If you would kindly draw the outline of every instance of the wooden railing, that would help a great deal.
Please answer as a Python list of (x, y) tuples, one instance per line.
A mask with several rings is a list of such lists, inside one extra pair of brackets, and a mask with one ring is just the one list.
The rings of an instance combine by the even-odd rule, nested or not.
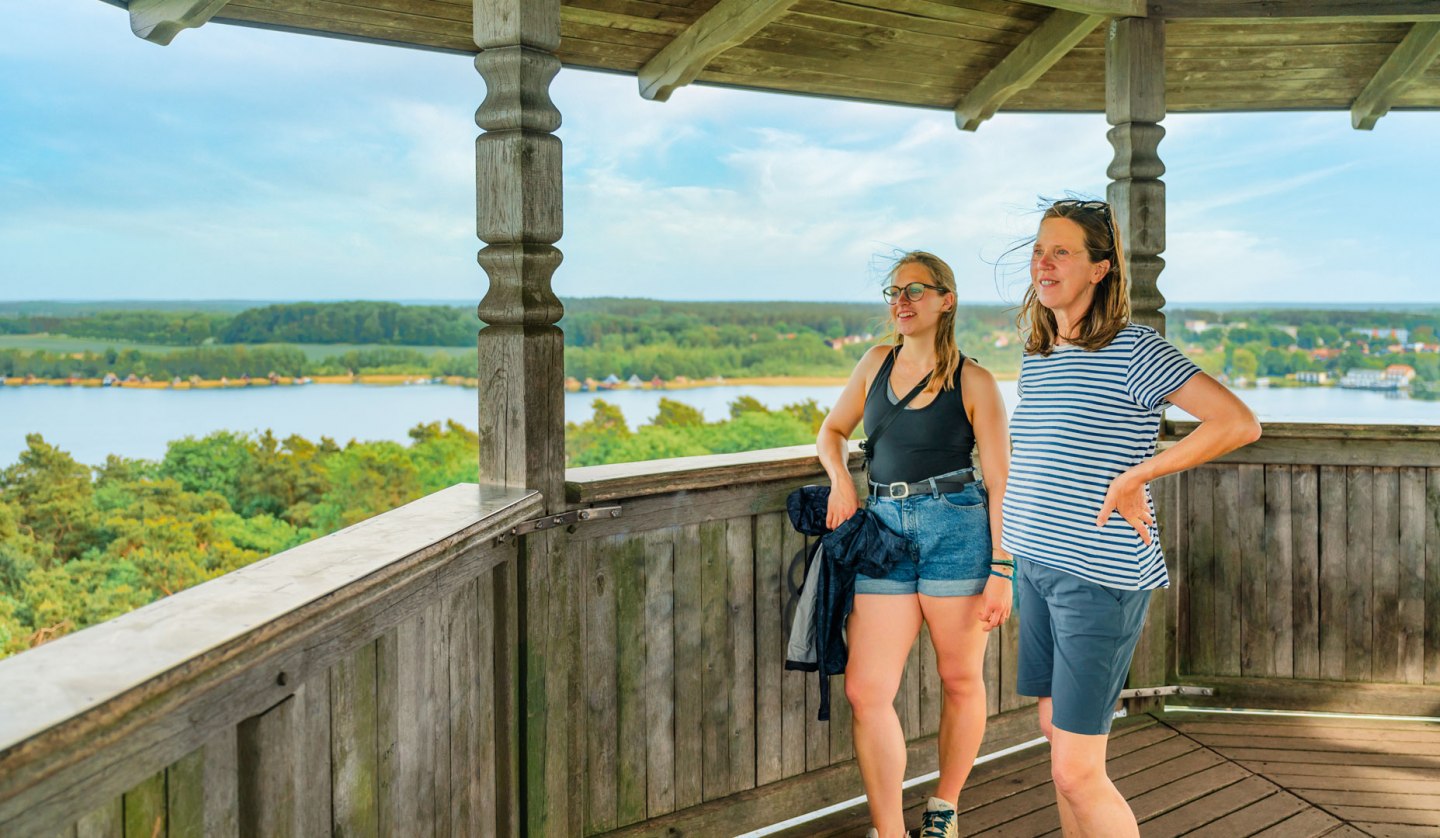
[[(0, 835), (182, 835), (731, 835), (792, 817), (859, 793), (848, 708), (837, 678), (830, 723), (816, 722), (816, 677), (782, 670), (788, 619), (807, 546), (783, 515), (785, 495), (822, 475), (810, 445), (792, 449), (571, 470), (564, 500), (548, 511), (618, 505), (621, 515), (510, 538), (509, 528), (546, 510), (534, 492), (480, 498), (476, 486), (455, 487), (0, 664)], [(1174, 587), (1155, 598), (1129, 686), (1189, 683), (1217, 687), (1217, 696), (1185, 703), (1438, 714), (1440, 696), (1440, 432), (1425, 429), (1271, 425), (1262, 441), (1210, 466), (1154, 484)], [(933, 770), (941, 695), (930, 639), (923, 635), (907, 666), (897, 705), (910, 750), (910, 775)], [(989, 750), (1036, 736), (1035, 714), (1015, 692), (1016, 622), (991, 639), (986, 658)]]
[(1440, 429), (1402, 426), (1268, 425), (1259, 442), (1209, 465), (1182, 475), (1163, 515), (1176, 522), (1174, 560), (1178, 564), (1172, 670), (1182, 681), (1219, 688), (1215, 698), (1185, 703), (1440, 716)]
[(144, 836), (513, 834), (518, 813), (516, 543), (496, 540), (518, 521), (541, 512), (543, 500), (533, 492), (481, 497), (476, 486), (462, 484), (5, 661), (0, 671), (0, 835)]

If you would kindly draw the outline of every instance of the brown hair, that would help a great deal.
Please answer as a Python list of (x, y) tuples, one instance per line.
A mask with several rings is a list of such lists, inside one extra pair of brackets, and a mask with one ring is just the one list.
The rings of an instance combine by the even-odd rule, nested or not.
[[(1111, 268), (1096, 286), (1094, 298), (1079, 325), (1078, 333), (1068, 341), (1086, 350), (1097, 350), (1109, 344), (1131, 320), (1128, 278), (1119, 231), (1113, 220), (1113, 207), (1103, 201), (1066, 200), (1053, 201), (1044, 211), (1040, 221), (1056, 218), (1068, 219), (1081, 227), (1088, 256), (1092, 263), (1109, 260)], [(1040, 303), (1034, 285), (1029, 283), (1016, 320), (1017, 329), (1026, 336), (1024, 351), (1030, 354), (1048, 355), (1059, 342), (1058, 327), (1054, 314)]]
[[(946, 311), (942, 311), (936, 327), (934, 346), (936, 357), (936, 367), (924, 392), (933, 393), (953, 388), (953, 379), (962, 359), (955, 336), (956, 305)], [(956, 294), (956, 283), (953, 271), (942, 259), (932, 253), (918, 250), (904, 253), (899, 256), (886, 274), (886, 281), (892, 285), (900, 269), (907, 265), (918, 264), (930, 274), (932, 284), (944, 288), (946, 292), (952, 295)], [(888, 320), (896, 347), (904, 345), (904, 337), (895, 330), (895, 310), (892, 305)]]

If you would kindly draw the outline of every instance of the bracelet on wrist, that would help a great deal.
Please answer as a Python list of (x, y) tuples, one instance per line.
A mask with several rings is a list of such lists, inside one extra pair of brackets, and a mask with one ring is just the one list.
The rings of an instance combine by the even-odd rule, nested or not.
[(1013, 575), (1008, 575), (992, 569), (988, 572), (992, 576), (998, 577), (1013, 582)]

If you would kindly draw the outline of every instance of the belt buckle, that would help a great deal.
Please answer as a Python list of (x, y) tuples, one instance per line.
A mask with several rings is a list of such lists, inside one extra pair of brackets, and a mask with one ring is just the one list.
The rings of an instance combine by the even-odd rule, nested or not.
[(908, 483), (902, 482), (896, 482), (888, 485), (889, 496), (893, 499), (902, 499), (907, 498), (910, 494), (910, 488)]

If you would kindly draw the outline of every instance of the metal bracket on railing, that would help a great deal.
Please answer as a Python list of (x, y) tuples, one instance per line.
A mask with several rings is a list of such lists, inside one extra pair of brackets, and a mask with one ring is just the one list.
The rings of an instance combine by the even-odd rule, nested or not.
[(1149, 697), (1194, 695), (1199, 696), (1214, 696), (1214, 688), (1184, 685), (1171, 685), (1169, 686), (1127, 689), (1121, 691), (1119, 698), (1122, 699)]
[(621, 518), (622, 508), (618, 506), (612, 506), (585, 508), (528, 520), (517, 524), (508, 531), (497, 536), (496, 543), (503, 544), (511, 538), (525, 535), (529, 533), (567, 525), (575, 525), (605, 519)]

